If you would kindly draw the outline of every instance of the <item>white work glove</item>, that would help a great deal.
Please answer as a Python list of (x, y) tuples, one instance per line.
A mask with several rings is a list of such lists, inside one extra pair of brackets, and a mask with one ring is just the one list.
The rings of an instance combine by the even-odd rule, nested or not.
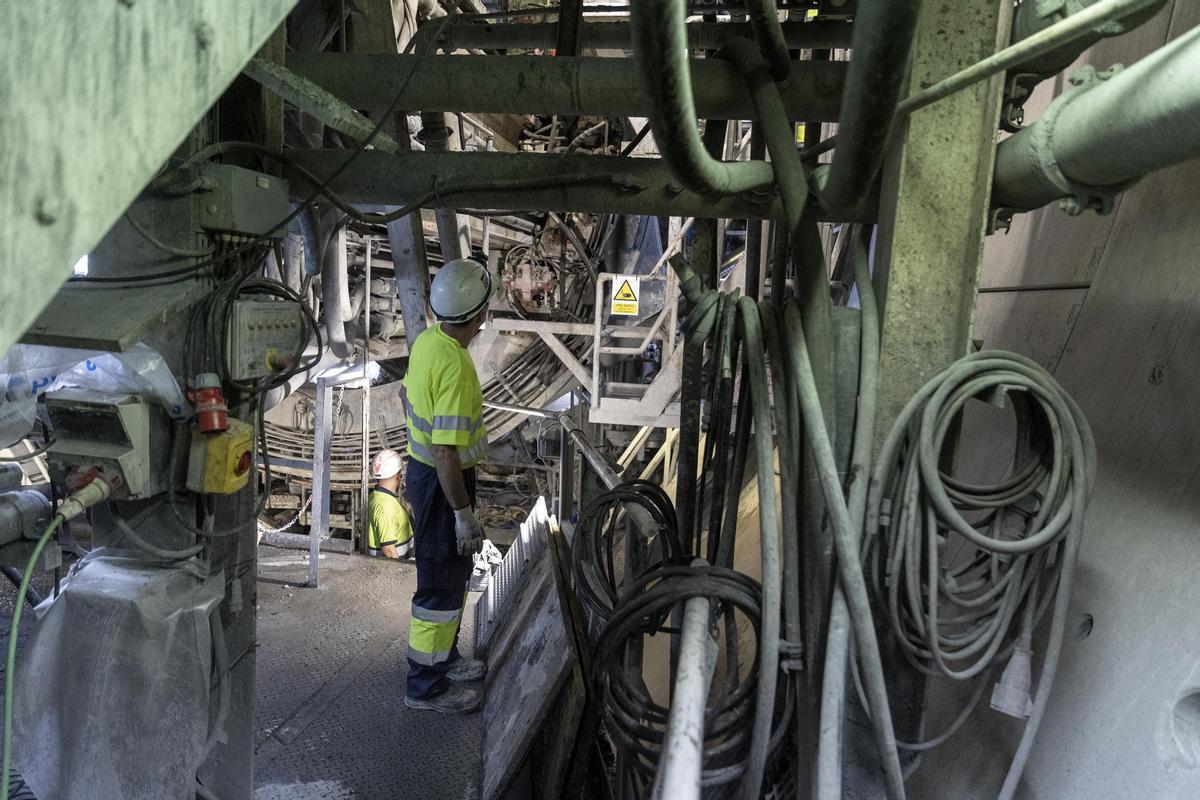
[(455, 530), (458, 554), (462, 556), (475, 554), (481, 549), (484, 539), (484, 530), (482, 525), (475, 515), (470, 505), (454, 511), (455, 517)]

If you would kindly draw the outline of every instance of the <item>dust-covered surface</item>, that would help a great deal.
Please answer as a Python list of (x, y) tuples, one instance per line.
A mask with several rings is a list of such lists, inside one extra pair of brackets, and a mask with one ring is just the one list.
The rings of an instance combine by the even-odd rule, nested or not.
[[(259, 552), (259, 599), (255, 744), (256, 800), (342, 799), (346, 800), (471, 799), (478, 797), (481, 756), (481, 716), (455, 717), (407, 709), (403, 703), (410, 601), (416, 578), (414, 565), (349, 555), (322, 554), (319, 589), (302, 588), (307, 558), (303, 552), (262, 547)], [(468, 608), (459, 645), (469, 651), (473, 615)]]
[[(403, 705), (409, 609), (416, 568), (407, 564), (336, 554), (322, 554), (319, 589), (303, 588), (306, 553), (263, 547), (259, 549), (257, 687), (254, 726), (256, 800), (427, 800), (473, 800), (478, 797), (481, 760), (481, 716), (455, 717), (409, 710)], [(15, 588), (0, 578), (0, 645), (6, 646)], [(52, 575), (37, 574), (32, 585), (46, 593), (53, 587)], [(461, 641), (469, 652), (473, 614), (468, 608)], [(35, 617), (26, 610), (19, 639), (27, 642)]]

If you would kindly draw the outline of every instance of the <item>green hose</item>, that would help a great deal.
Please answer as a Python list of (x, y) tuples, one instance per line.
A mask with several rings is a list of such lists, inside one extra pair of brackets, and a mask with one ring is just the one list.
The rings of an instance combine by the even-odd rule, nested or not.
[(10, 776), (13, 715), (13, 688), (18, 632), (26, 594), (29, 587), (30, 580), (40, 555), (63, 518), (60, 514), (55, 516), (36, 543), (24, 573), (15, 602), (10, 628), (6, 662), (3, 749), (3, 763), (1, 768), (3, 772), (1, 798), (8, 798)]

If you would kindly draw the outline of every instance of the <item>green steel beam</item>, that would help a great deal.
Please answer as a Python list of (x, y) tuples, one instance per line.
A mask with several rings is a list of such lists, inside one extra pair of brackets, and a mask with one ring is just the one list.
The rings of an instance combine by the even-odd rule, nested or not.
[[(457, 111), (577, 116), (583, 115), (644, 117), (650, 113), (650, 98), (643, 93), (638, 71), (632, 59), (587, 57), (379, 55), (293, 52), (288, 55), (287, 68), (321, 86), (360, 111), (382, 111), (401, 98), (396, 107), (426, 111)], [(803, 62), (794, 62), (790, 81), (781, 87), (785, 106), (792, 119), (836, 121), (847, 64), (843, 62)], [(697, 59), (690, 63), (698, 117), (724, 119), (751, 118), (754, 112), (743, 80), (734, 65), (722, 59)]]
[[(392, 154), (366, 149), (330, 182), (330, 188), (349, 202), (366, 205), (399, 205), (420, 200), (425, 207), (481, 208), (514, 211), (546, 211), (654, 215), (730, 219), (782, 219), (782, 206), (776, 196), (739, 195), (713, 196), (685, 189), (664, 161), (656, 158), (625, 158), (572, 154), (499, 153), (495, 152), (406, 153)], [(344, 150), (297, 150), (287, 151), (292, 160), (321, 179), (333, 174), (351, 154)], [(295, 169), (285, 172), (297, 200), (311, 193), (311, 183)], [(868, 202), (848, 216), (840, 213), (836, 221), (873, 221), (875, 204)], [(521, 181), (536, 184), (538, 188), (520, 188)]]
[[(988, 211), (993, 162), (1003, 82), (999, 75), (914, 112), (898, 135), (885, 167), (880, 197), (877, 278), (883, 310), (877, 433), (881, 442), (903, 405), (927, 380), (967, 352)], [(925, 3), (919, 20), (910, 83), (912, 87), (928, 86), (1006, 45), (1012, 4), (1002, 0), (963, 0), (957, 3)]]
[(0, 353), (16, 341), (70, 274), (73, 263), (92, 249), (282, 21), (295, 0), (209, 0), (203, 4), (184, 0), (95, 2), (46, 0), (0, 3), (0, 29), (5, 33), (0, 55), (0, 140), (4, 154), (0, 161)]
[[(414, 37), (421, 42), (433, 37), (435, 46), (444, 50), (465, 49), (495, 50), (516, 49), (544, 49), (556, 46), (558, 23), (453, 23), (445, 26), (427, 26)], [(782, 23), (784, 38), (792, 49), (833, 48), (849, 48), (852, 24), (846, 22), (809, 21)], [(628, 50), (631, 46), (630, 23), (619, 22), (583, 22), (578, 31), (579, 49), (604, 50)], [(694, 22), (687, 25), (689, 47), (698, 50), (717, 50), (733, 37), (753, 38), (749, 23), (716, 23)]]

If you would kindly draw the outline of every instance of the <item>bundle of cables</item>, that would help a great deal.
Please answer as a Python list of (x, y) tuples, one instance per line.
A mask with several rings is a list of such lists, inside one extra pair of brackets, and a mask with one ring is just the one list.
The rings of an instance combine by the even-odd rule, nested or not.
[[(863, 557), (880, 595), (876, 603), (910, 664), (927, 675), (980, 682), (969, 704), (947, 730), (929, 741), (899, 746), (922, 750), (946, 740), (966, 720), (982, 695), (995, 665), (1009, 661), (991, 699), (994, 708), (1029, 720), (999, 796), (1003, 800), (1013, 797), (1050, 693), (1061, 648), (1085, 507), (1095, 479), (1095, 444), (1082, 411), (1045, 370), (1022, 355), (986, 350), (962, 359), (931, 380), (905, 406), (880, 453), (868, 500)], [(1007, 475), (993, 484), (969, 484), (942, 471), (944, 448), (969, 400), (975, 398), (998, 404), (1009, 399), (1017, 423), (1014, 456)], [(1028, 695), (1033, 632), (1052, 606), (1053, 611), (1035, 698)]]
[[(633, 796), (644, 797), (654, 779), (662, 752), (670, 709), (654, 700), (644, 682), (641, 665), (643, 637), (670, 630), (666, 624), (673, 611), (691, 598), (703, 597), (711, 601), (711, 620), (724, 620), (725, 677), (710, 695), (705, 714), (702, 785), (708, 787), (727, 786), (743, 776), (749, 754), (750, 724), (754, 711), (758, 667), (757, 654), (743, 677), (740, 667), (736, 611), (745, 616), (757, 633), (761, 620), (759, 583), (738, 572), (722, 567), (658, 566), (627, 587), (602, 632), (593, 657), (593, 683), (603, 700), (603, 719), (607, 733), (623, 757), (620, 761), (626, 772), (617, 779), (634, 790)], [(786, 719), (778, 728), (786, 729)]]
[(572, 550), (578, 592), (596, 624), (601, 627), (610, 617), (620, 598), (621, 586), (618, 574), (618, 542), (624, 541), (620, 531), (626, 505), (635, 505), (645, 509), (660, 531), (647, 545), (658, 545), (659, 559), (651, 563), (635, 577), (641, 577), (663, 566), (680, 563), (682, 559), (676, 528), (675, 510), (666, 494), (658, 485), (643, 480), (634, 480), (622, 483), (593, 499), (583, 510), (577, 528)]

